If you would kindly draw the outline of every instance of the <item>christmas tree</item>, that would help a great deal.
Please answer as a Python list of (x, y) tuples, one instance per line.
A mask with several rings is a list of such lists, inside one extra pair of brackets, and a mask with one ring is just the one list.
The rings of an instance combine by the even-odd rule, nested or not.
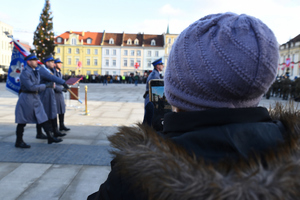
[(50, 10), (50, 0), (45, 0), (45, 5), (43, 9), (41, 14), (39, 23), (34, 34), (34, 38), (33, 44), (35, 48), (36, 49), (32, 52), (35, 52), (39, 60), (41, 61), (47, 56), (51, 54), (54, 55), (54, 49), (55, 47), (54, 40), (53, 23), (52, 18), (53, 20), (52, 13)]

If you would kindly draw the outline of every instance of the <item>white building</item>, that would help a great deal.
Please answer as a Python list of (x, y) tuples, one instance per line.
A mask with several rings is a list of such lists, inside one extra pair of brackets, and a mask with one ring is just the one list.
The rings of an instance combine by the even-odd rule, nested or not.
[(9, 32), (10, 35), (13, 35), (13, 27), (0, 21), (0, 46), (0, 67), (3, 68), (8, 69), (11, 61), (11, 58), (13, 46), (13, 45), (9, 43), (13, 40), (9, 39), (4, 32)]
[(120, 75), (121, 73), (121, 55), (122, 33), (107, 33), (104, 31), (101, 45), (102, 47), (102, 66), (101, 75), (109, 74), (110, 75)]
[(164, 63), (165, 50), (164, 47), (164, 36), (162, 35), (152, 35), (144, 34), (144, 43), (143, 48), (144, 46), (143, 61), (143, 71), (152, 71), (153, 69), (152, 62), (160, 58), (162, 58)]

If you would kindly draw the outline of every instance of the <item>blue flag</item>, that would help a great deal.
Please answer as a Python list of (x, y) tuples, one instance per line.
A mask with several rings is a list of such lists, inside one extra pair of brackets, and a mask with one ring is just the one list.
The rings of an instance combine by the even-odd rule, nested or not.
[(6, 89), (11, 92), (18, 95), (20, 88), (20, 75), (22, 71), (26, 65), (26, 63), (24, 60), (25, 56), (19, 50), (16, 46), (14, 46), (12, 54), (11, 61), (6, 82)]

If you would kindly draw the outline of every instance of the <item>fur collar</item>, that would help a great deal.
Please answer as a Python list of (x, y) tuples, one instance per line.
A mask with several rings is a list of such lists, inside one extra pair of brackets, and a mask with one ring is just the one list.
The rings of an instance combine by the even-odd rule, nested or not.
[(299, 199), (300, 193), (300, 163), (298, 160), (298, 153), (300, 129), (300, 116), (299, 111), (295, 110), (292, 104), (285, 108), (281, 105), (277, 104), (274, 110), (270, 110), (270, 115), (272, 119), (281, 121), (284, 125), (287, 131), (285, 135), (285, 143), (279, 147), (278, 155), (271, 152), (265, 158), (268, 167), (260, 163), (260, 158), (254, 158), (246, 163), (242, 161), (234, 164), (230, 163), (222, 163), (218, 166), (211, 166), (188, 155), (184, 148), (179, 147), (172, 142), (161, 138), (157, 133), (148, 127), (140, 125), (136, 128), (130, 127), (121, 127), (118, 133), (109, 137), (112, 146), (119, 150), (111, 152), (116, 157), (116, 163), (114, 170), (126, 177), (129, 182), (134, 183), (133, 187), (138, 187), (143, 189), (148, 195), (149, 199), (162, 200), (172, 200), (176, 199), (181, 200), (207, 199), (230, 200), (271, 199), (282, 200)]

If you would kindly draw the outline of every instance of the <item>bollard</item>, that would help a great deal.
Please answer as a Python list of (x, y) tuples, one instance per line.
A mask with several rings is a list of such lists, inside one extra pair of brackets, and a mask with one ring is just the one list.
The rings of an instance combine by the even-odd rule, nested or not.
[(89, 112), (87, 108), (87, 91), (88, 87), (86, 85), (85, 87), (85, 115), (89, 115)]

